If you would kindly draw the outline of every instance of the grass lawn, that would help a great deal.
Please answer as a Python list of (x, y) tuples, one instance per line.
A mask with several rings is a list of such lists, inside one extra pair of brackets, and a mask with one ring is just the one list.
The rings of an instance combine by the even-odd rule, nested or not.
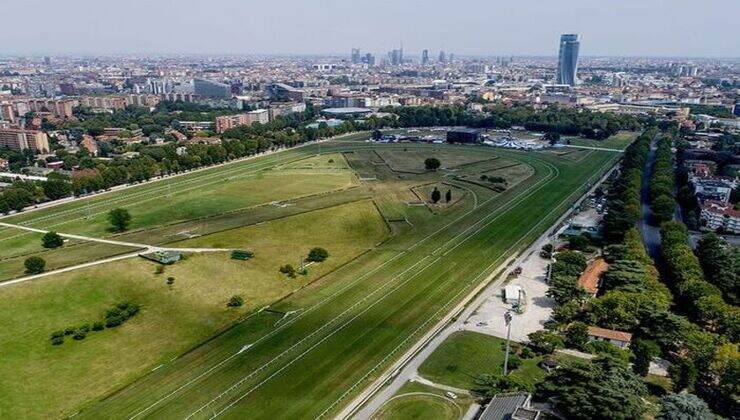
[(349, 165), (344, 157), (341, 153), (328, 153), (310, 157), (292, 162), (276, 166), (275, 170), (294, 169), (349, 169)]
[[(588, 151), (589, 158), (576, 162), (547, 153), (495, 150), (496, 156), (521, 162), (533, 168), (533, 175), (499, 194), (479, 195), (477, 208), (468, 200), (435, 215), (420, 206), (418, 216), (408, 207), (410, 228), (356, 258), (340, 254), (353, 246), (357, 254), (377, 244), (388, 233), (379, 217), (369, 222), (370, 201), (358, 201), (332, 209), (341, 213), (320, 210), (194, 238), (180, 243), (252, 248), (256, 255), (253, 261), (239, 262), (217, 254), (195, 256), (167, 268), (165, 275), (155, 276), (153, 264), (135, 259), (0, 289), (0, 312), (13, 315), (0, 320), (0, 343), (11, 343), (0, 360), (0, 376), (16, 379), (0, 382), (0, 412), (21, 418), (69, 415), (80, 408), (79, 418), (129, 418), (135, 414), (151, 418), (209, 417), (218, 412), (229, 418), (313, 418), (335, 414), (501, 263), (543, 233), (601, 173), (616, 161), (618, 153)], [(333, 176), (356, 182), (356, 175), (346, 170), (267, 169), (315, 155), (317, 147), (311, 146), (301, 151), (290, 151), (212, 170), (211, 175), (195, 174), (99, 197), (92, 201), (98, 210), (123, 205), (133, 206), (146, 214), (149, 205), (132, 202), (165, 192), (169, 185), (185, 195), (200, 189), (178, 208), (159, 209), (147, 217), (159, 224), (179, 214), (188, 217), (222, 207), (220, 195), (212, 192), (243, 178), (251, 180), (224, 194), (226, 203), (272, 200), (279, 190), (294, 198), (307, 190), (302, 178)], [(417, 144), (373, 145), (348, 141), (322, 143), (323, 153), (343, 153), (353, 170), (361, 169), (376, 180), (359, 180), (372, 197), (383, 193), (391, 202), (394, 193), (431, 180), (439, 182), (439, 174), (397, 174), (381, 163), (372, 149), (394, 155), (408, 149), (418, 156), (438, 154), (443, 162), (455, 160), (458, 152), (489, 160), (495, 151), (488, 148)], [(119, 329), (96, 333), (83, 341), (51, 347), (48, 334), (59, 328), (88, 321), (122, 298), (143, 304), (142, 312)], [(278, 265), (294, 263), (313, 246), (323, 246), (332, 254), (327, 262), (310, 266), (308, 278), (288, 280), (276, 273)], [(18, 215), (41, 224), (72, 217), (85, 210), (84, 200), (43, 213)], [(243, 294), (247, 306), (229, 311), (224, 304), (232, 294)], [(251, 310), (272, 302), (270, 308), (234, 323)], [(261, 238), (279, 231), (285, 235), (270, 243)], [(177, 279), (171, 289), (163, 283), (170, 274)], [(271, 177), (284, 176), (285, 191)], [(283, 312), (291, 315), (276, 323)], [(282, 230), (269, 225), (285, 223)], [(196, 343), (203, 343), (185, 354)]]
[[(476, 374), (503, 374), (504, 351), (503, 346), (506, 340), (474, 332), (465, 331), (454, 333), (441, 344), (419, 368), (419, 373), (424, 377), (434, 382), (466, 389), (474, 388)], [(547, 373), (536, 365), (542, 360), (539, 356), (529, 359), (522, 359), (522, 365), (517, 369), (512, 371), (511, 374), (533, 385), (543, 379)]]
[(0, 282), (24, 276), (25, 272), (24, 261), (31, 256), (37, 256), (43, 258), (46, 263), (45, 271), (48, 271), (91, 261), (98, 260), (115, 255), (137, 251), (138, 248), (100, 243), (71, 240), (66, 242), (64, 246), (56, 249), (45, 249), (39, 246), (42, 251), (9, 258), (0, 259)]
[(624, 149), (637, 137), (638, 133), (626, 131), (621, 131), (616, 134), (604, 140), (596, 140), (581, 138), (568, 138), (571, 145), (580, 146), (597, 147), (610, 148), (622, 150)]
[(425, 159), (434, 157), (440, 160), (442, 168), (453, 168), (460, 165), (472, 163), (490, 159), (490, 154), (482, 153), (478, 150), (470, 150), (463, 148), (427, 148), (421, 149), (410, 147), (399, 150), (389, 151), (379, 149), (378, 154), (394, 171), (417, 173), (423, 173), (427, 171), (424, 164)]
[[(244, 262), (230, 259), (229, 253), (192, 255), (183, 261), (167, 267), (164, 274), (154, 274), (156, 264), (135, 258), (54, 276), (31, 282), (0, 288), (0, 313), (8, 315), (0, 318), (0, 342), (4, 343), (0, 363), (0, 378), (16, 378), (12, 381), (0, 381), (0, 412), (9, 417), (22, 418), (55, 417), (72, 414), (80, 405), (125, 384), (210, 337), (247, 313), (275, 301), (345, 263), (385, 238), (388, 230), (370, 201), (362, 201), (198, 238), (182, 245), (242, 247), (252, 249), (256, 255), (254, 259)], [(49, 333), (63, 328), (97, 320), (108, 307), (123, 300), (142, 304), (141, 313), (119, 328), (91, 334), (79, 343), (68, 338), (62, 346), (51, 346)], [(310, 266), (308, 275), (290, 279), (278, 273), (278, 265), (297, 262), (313, 246), (322, 246), (330, 250), (328, 261)], [(227, 299), (236, 294), (244, 296), (245, 306), (234, 310), (226, 307)], [(274, 320), (249, 332), (241, 338), (269, 329)], [(172, 287), (165, 285), (168, 275), (176, 279)]]
[[(80, 418), (127, 417), (136, 414), (149, 418), (205, 418), (218, 414), (226, 418), (274, 418), (277, 412), (281, 417), (313, 418), (335, 414), (479, 283), (499, 264), (543, 233), (620, 155), (608, 152), (592, 152), (589, 158), (577, 163), (544, 153), (496, 150), (496, 154), (521, 161), (533, 167), (535, 174), (514, 187), (481, 202), (477, 208), (453, 206), (445, 216), (431, 218), (329, 275), (272, 306), (273, 310), (296, 311), (289, 320), (277, 326), (260, 316), (236, 325), (198, 348), (193, 354), (177, 360), (81, 412)], [(242, 353), (245, 334), (264, 327), (269, 322), (274, 328)], [(430, 150), (447, 147), (422, 145), (378, 146), (387, 151), (412, 147)], [(486, 154), (486, 148), (470, 147), (471, 152)]]
[(456, 394), (458, 398), (453, 400), (445, 395), (445, 391), (415, 382), (406, 382), (395, 395), (376, 411), (372, 417), (373, 420), (389, 419), (460, 419), (474, 401), (470, 395)]
[[(111, 209), (119, 207), (128, 209), (132, 217), (131, 230), (150, 228), (163, 224), (199, 218), (260, 204), (349, 187), (356, 184), (355, 178), (349, 171), (340, 171), (316, 173), (309, 171), (260, 171), (252, 174), (229, 178), (215, 179), (211, 185), (196, 185), (191, 188), (184, 186), (177, 192), (170, 193), (165, 190), (158, 193), (111, 200), (99, 203), (90, 210), (92, 217), (85, 219), (85, 209), (80, 213), (66, 213), (54, 208), (49, 208), (49, 213), (42, 211), (22, 215), (24, 224), (39, 228), (54, 229), (62, 232), (88, 235), (100, 237), (110, 235), (107, 214)], [(17, 221), (12, 217), (9, 222)]]

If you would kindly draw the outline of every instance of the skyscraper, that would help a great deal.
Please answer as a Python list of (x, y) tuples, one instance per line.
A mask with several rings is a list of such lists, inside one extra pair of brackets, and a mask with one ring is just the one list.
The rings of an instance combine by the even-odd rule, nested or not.
[(424, 65), (425, 65), (429, 63), (429, 53), (427, 49), (425, 49), (422, 51), (421, 64)]
[(361, 62), (361, 59), (360, 52), (359, 48), (352, 48), (351, 53), (351, 63), (353, 64), (357, 64)]
[(446, 56), (444, 51), (440, 51), (439, 53), (438, 60), (440, 63), (444, 63), (447, 61)]
[(575, 85), (578, 61), (579, 45), (580, 47), (579, 36), (576, 34), (563, 34), (560, 39), (558, 64), (556, 78), (558, 84), (566, 84), (571, 86)]

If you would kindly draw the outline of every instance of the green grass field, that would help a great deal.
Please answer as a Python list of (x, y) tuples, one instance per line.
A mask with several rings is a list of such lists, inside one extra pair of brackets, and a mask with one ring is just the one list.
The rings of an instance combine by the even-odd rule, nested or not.
[[(41, 359), (56, 351), (73, 354), (58, 361), (53, 382), (27, 381), (0, 385), (0, 410), (18, 418), (69, 415), (91, 418), (251, 417), (320, 417), (333, 415), (500, 264), (545, 231), (620, 155), (616, 153), (590, 151), (575, 162), (550, 154), (477, 147), (402, 144), (372, 145), (349, 140), (322, 144), (321, 153), (344, 155), (351, 169), (319, 167), (329, 164), (328, 159), (312, 159), (319, 147), (312, 146), (195, 173), (89, 199), (99, 211), (150, 197), (168, 189), (183, 189), (184, 195), (213, 183), (238, 198), (241, 207), (250, 196), (266, 194), (251, 202), (286, 200), (323, 210), (307, 213), (269, 204), (228, 212), (234, 205), (207, 204), (219, 198), (205, 191), (210, 200), (184, 212), (184, 217), (204, 217), (205, 222), (184, 221), (180, 224), (211, 223), (228, 227), (178, 244), (255, 247), (256, 259), (266, 258), (266, 287), (243, 290), (248, 306), (229, 312), (224, 303), (245, 282), (263, 283), (260, 277), (231, 271), (237, 262), (214, 255), (194, 256), (167, 269), (165, 277), (174, 273), (177, 280), (171, 291), (149, 263), (132, 260), (49, 278), (0, 289), (0, 301), (13, 305), (2, 312), (17, 314), (2, 327), (3, 339), (28, 335), (0, 365), (0, 371), (21, 373), (36, 379)], [(468, 185), (462, 202), (437, 213), (404, 202), (415, 185), (441, 181), (445, 174), (396, 174), (371, 149), (402, 156), (406, 148), (410, 162), (431, 154), (449, 162), (504, 159), (523, 163), (533, 174), (500, 194)], [(116, 331), (106, 331), (83, 342), (66, 343), (55, 350), (48, 342), (48, 331), (102, 311), (115, 298), (131, 296), (146, 304), (140, 315)], [(356, 246), (355, 256), (303, 286), (286, 289), (275, 279), (277, 266), (294, 260), (314, 244), (323, 244), (329, 250)], [(368, 227), (368, 205), (378, 209), (388, 223), (390, 207), (404, 218), (405, 227), (387, 240), (353, 244), (381, 229)], [(11, 218), (15, 222), (49, 224), (73, 219), (87, 205), (77, 202)], [(165, 242), (172, 210), (161, 208), (149, 214), (138, 235), (144, 239), (150, 234)], [(279, 171), (285, 185), (268, 191), (253, 191), (251, 187), (271, 188)], [(310, 200), (307, 184), (328, 193)], [(124, 362), (131, 368), (121, 375), (112, 360)], [(313, 221), (294, 222), (295, 218), (322, 213)], [(309, 277), (317, 274), (328, 261), (309, 268)], [(78, 228), (105, 235), (95, 224)], [(364, 206), (362, 211), (339, 212), (346, 206)], [(362, 192), (350, 205), (345, 198), (354, 191)], [(262, 242), (263, 236), (272, 236), (272, 249)], [(170, 243), (183, 240), (171, 231)], [(281, 228), (269, 228), (270, 223), (285, 223)], [(276, 314), (289, 314), (277, 323)], [(256, 311), (268, 303), (271, 310)], [(89, 347), (91, 352), (74, 352)], [(86, 373), (93, 366), (96, 374)]]
[[(386, 238), (387, 229), (371, 202), (361, 201), (331, 209), (312, 212), (186, 241), (185, 246), (213, 246), (246, 248), (255, 251), (255, 258), (246, 262), (230, 260), (229, 253), (192, 255), (185, 261), (167, 267), (164, 274), (154, 274), (155, 264), (137, 258), (72, 272), (17, 287), (0, 288), (0, 312), (9, 315), (0, 320), (0, 341), (4, 343), (0, 377), (17, 377), (22, 387), (13, 386), (5, 380), (0, 386), (0, 411), (23, 417), (69, 414), (69, 409), (99, 395), (112, 391), (141, 373), (141, 366), (156, 366), (169, 360), (208, 338), (245, 314), (269, 304), (331, 272)], [(93, 334), (80, 343), (68, 338), (62, 346), (51, 346), (48, 334), (65, 327), (94, 321), (109, 306), (122, 301), (136, 302), (143, 306), (141, 313), (130, 323), (116, 330)], [(308, 275), (290, 279), (278, 272), (279, 265), (286, 263), (297, 265), (309, 246), (324, 246), (331, 254), (327, 261), (309, 266)], [(237, 293), (245, 298), (245, 306), (235, 310), (226, 308), (226, 300)], [(165, 284), (169, 275), (176, 279), (171, 288)], [(323, 224), (329, 217), (333, 223)]]
[(582, 138), (567, 138), (570, 140), (570, 144), (576, 146), (581, 146), (596, 147), (609, 148), (623, 150), (637, 137), (637, 133), (633, 132), (622, 131), (604, 140), (594, 140)]
[[(419, 368), (419, 373), (425, 378), (437, 383), (470, 390), (475, 386), (475, 379), (478, 374), (503, 374), (504, 349), (505, 340), (479, 333), (466, 331), (454, 333), (441, 344)], [(522, 359), (522, 365), (517, 369), (512, 371), (510, 375), (515, 376), (532, 385), (542, 380), (546, 374), (537, 364), (542, 360), (539, 356), (529, 359)]]

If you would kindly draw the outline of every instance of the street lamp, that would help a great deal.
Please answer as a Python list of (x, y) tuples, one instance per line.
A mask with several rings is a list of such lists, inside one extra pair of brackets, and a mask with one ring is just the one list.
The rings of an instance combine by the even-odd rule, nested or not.
[(508, 362), (510, 347), (510, 340), (511, 324), (512, 318), (511, 311), (508, 309), (504, 316), (504, 318), (507, 328), (506, 346), (505, 353), (505, 358), (504, 360), (503, 373), (505, 377), (507, 375), (508, 367)]

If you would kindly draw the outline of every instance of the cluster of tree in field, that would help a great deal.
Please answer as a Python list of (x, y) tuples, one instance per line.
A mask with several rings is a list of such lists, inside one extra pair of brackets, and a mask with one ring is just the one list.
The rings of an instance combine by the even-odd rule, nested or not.
[[(738, 342), (740, 338), (740, 310), (735, 306), (725, 301), (722, 290), (716, 285), (706, 280), (699, 258), (694, 253), (689, 245), (688, 231), (681, 222), (667, 222), (662, 225), (661, 232), (662, 239), (661, 243), (663, 259), (677, 295), (679, 305), (690, 318), (708, 330), (726, 336), (731, 342)], [(706, 263), (713, 275), (713, 280), (723, 284), (723, 279), (719, 279), (715, 270), (723, 270), (709, 258), (710, 246), (705, 240), (703, 248), (699, 249), (700, 255), (705, 256)], [(737, 285), (724, 284), (727, 291), (733, 293), (731, 288)], [(733, 269), (726, 267), (724, 272), (728, 273)]]
[(649, 192), (650, 206), (654, 217), (658, 223), (672, 220), (677, 204), (674, 194), (676, 187), (676, 181), (672, 148), (673, 138), (670, 134), (664, 133), (658, 141), (652, 176), (650, 180)]
[(101, 331), (107, 328), (114, 328), (121, 325), (140, 312), (140, 305), (128, 302), (124, 302), (115, 305), (106, 311), (103, 320), (94, 322), (92, 324), (88, 323), (83, 324), (78, 327), (68, 327), (63, 330), (59, 330), (52, 333), (50, 337), (52, 345), (62, 345), (66, 336), (70, 336), (75, 340), (81, 340), (85, 339), (88, 333), (93, 332)]
[(564, 135), (577, 135), (594, 139), (603, 139), (615, 134), (621, 130), (638, 130), (642, 128), (642, 122), (634, 116), (586, 111), (554, 106), (539, 111), (529, 106), (517, 106), (491, 105), (483, 112), (472, 111), (462, 106), (445, 106), (389, 107), (383, 110), (399, 116), (394, 126), (403, 127), (442, 126), (467, 126), (472, 127), (506, 129), (515, 126), (522, 126), (528, 130), (557, 133)]
[(49, 174), (48, 181), (29, 181), (17, 179), (13, 181), (11, 185), (0, 192), (0, 214), (8, 213), (10, 211), (19, 211), (28, 206), (43, 201), (60, 199), (71, 195), (72, 187), (68, 176), (56, 173)]
[(702, 114), (711, 116), (719, 118), (733, 118), (735, 117), (730, 109), (726, 107), (717, 105), (695, 104), (687, 104), (684, 106), (688, 106), (692, 114)]
[(608, 212), (604, 219), (603, 231), (605, 239), (611, 243), (621, 243), (628, 230), (635, 226), (641, 215), (640, 206), (640, 192), (645, 164), (652, 140), (657, 134), (657, 130), (651, 128), (639, 136), (626, 150), (621, 162), (621, 173), (611, 185), (607, 199)]

